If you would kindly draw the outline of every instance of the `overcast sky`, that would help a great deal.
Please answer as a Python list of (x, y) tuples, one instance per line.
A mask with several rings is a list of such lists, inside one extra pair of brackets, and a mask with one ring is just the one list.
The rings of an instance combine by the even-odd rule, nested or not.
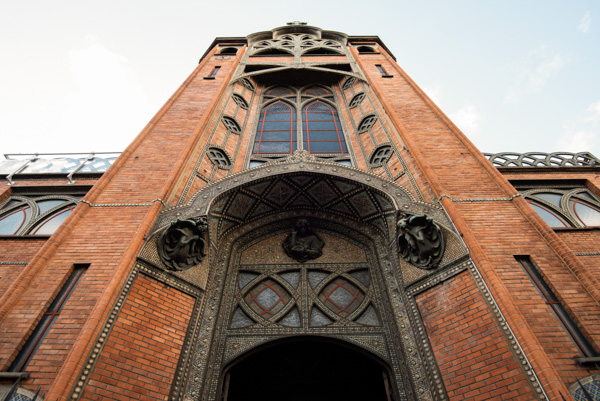
[(300, 20), (312, 25), (353, 35), (378, 35), (396, 57), (399, 64), (483, 152), (572, 151), (590, 151), (600, 158), (600, 1), (553, 1), (549, 0), (513, 1), (321, 1), (156, 1), (24, 0), (4, 2), (0, 10), (0, 153), (122, 151), (133, 139), (197, 65), (198, 60), (216, 36), (243, 36), (283, 25), (289, 21)]

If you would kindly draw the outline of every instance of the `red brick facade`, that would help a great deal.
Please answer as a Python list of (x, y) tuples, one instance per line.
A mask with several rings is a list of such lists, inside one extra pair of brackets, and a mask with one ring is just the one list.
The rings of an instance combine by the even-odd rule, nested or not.
[[(600, 338), (599, 227), (551, 229), (518, 192), (520, 182), (549, 187), (569, 181), (600, 197), (599, 167), (495, 168), (397, 64), (378, 37), (354, 37), (304, 26), (289, 26), (240, 38), (217, 39), (195, 70), (101, 178), (80, 177), (75, 184), (91, 188), (64, 223), (50, 237), (0, 236), (0, 384), (9, 386), (20, 373), (8, 371), (67, 282), (76, 264), (89, 266), (34, 352), (20, 383), (21, 388), (40, 391), (45, 400), (214, 399), (227, 395), (228, 373), (236, 360), (269, 341), (308, 335), (332, 339), (369, 353), (382, 367), (390, 400), (571, 399), (576, 383), (597, 373)], [(313, 309), (298, 301), (300, 331), (267, 319), (238, 332), (234, 331), (236, 315), (223, 315), (244, 302), (228, 279), (237, 275), (240, 253), (252, 229), (266, 238), (269, 225), (283, 239), (285, 223), (297, 217), (312, 219), (328, 239), (328, 252), (353, 243), (370, 255), (367, 267), (334, 255), (338, 268), (369, 272), (372, 284), (354, 283), (359, 292), (380, 291), (371, 306), (380, 323), (364, 323), (366, 318), (325, 317), (336, 322), (324, 330), (303, 316), (325, 306), (315, 301)], [(301, 110), (305, 89), (318, 84), (333, 94), (320, 100), (337, 110), (349, 152), (342, 154), (258, 154), (252, 151), (263, 108), (274, 100), (266, 92), (276, 85), (294, 89), (296, 98), (280, 98), (298, 111), (297, 147), (302, 148)], [(396, 219), (413, 214), (430, 215), (446, 234), (446, 257), (425, 271), (403, 261), (397, 246)], [(157, 239), (174, 220), (208, 215), (205, 259), (186, 271), (171, 271), (158, 256)], [(528, 256), (543, 279), (597, 354), (584, 356), (548, 306), (515, 256)], [(16, 175), (13, 184), (0, 187), (0, 201), (40, 188), (57, 194), (71, 188), (64, 178)], [(280, 258), (281, 245), (265, 241), (262, 257)], [(388, 145), (391, 150), (386, 162), (372, 165), (373, 153)], [(283, 256), (278, 268), (299, 271), (306, 266)], [(209, 149), (220, 151), (230, 165), (220, 165), (209, 157)], [(359, 125), (369, 116), (377, 118), (373, 126), (359, 133)], [(315, 177), (322, 179), (320, 196), (307, 183)], [(324, 271), (318, 258), (306, 271)], [(239, 125), (237, 131), (224, 123), (226, 116)], [(361, 92), (365, 97), (357, 106), (349, 103)], [(239, 309), (250, 321), (253, 311)], [(282, 291), (295, 291), (283, 281)], [(307, 285), (305, 295), (319, 287)], [(377, 204), (377, 216), (367, 209)]]

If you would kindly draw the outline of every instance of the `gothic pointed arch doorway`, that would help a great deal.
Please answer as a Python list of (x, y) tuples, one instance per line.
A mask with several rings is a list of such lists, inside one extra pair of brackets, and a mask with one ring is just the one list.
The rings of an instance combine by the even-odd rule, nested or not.
[(375, 356), (345, 342), (323, 337), (301, 336), (275, 341), (245, 354), (240, 357), (226, 368), (223, 376), (220, 399), (224, 401), (277, 401), (281, 400), (298, 401), (310, 400), (319, 401), (343, 400), (348, 401), (395, 401), (389, 379), (389, 369), (384, 362)]

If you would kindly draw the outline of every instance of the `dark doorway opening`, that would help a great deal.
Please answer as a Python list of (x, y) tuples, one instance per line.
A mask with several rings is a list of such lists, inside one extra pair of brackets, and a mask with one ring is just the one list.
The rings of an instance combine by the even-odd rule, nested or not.
[(282, 341), (254, 352), (235, 364), (228, 370), (223, 384), (222, 401), (282, 401), (337, 401), (392, 401), (387, 371), (383, 366), (372, 358), (350, 346), (343, 345), (339, 342), (312, 338), (297, 338), (292, 340)]

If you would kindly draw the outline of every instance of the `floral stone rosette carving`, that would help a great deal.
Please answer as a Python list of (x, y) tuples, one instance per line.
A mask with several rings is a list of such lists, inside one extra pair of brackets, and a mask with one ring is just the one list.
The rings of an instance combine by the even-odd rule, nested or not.
[(207, 224), (206, 217), (203, 216), (196, 219), (192, 219), (178, 220), (172, 223), (161, 235), (157, 241), (157, 249), (161, 260), (169, 270), (176, 271), (186, 270), (201, 262), (206, 254), (204, 236), (207, 229)]
[(424, 215), (418, 216), (411, 216), (399, 219), (397, 224), (398, 230), (398, 246), (404, 260), (421, 269), (431, 269), (437, 266), (442, 258), (445, 247), (445, 241), (440, 227), (431, 218)]
[(286, 237), (282, 244), (283, 247), (286, 254), (297, 261), (303, 263), (309, 260), (316, 259), (322, 255), (322, 249), (325, 244), (323, 239), (309, 227), (309, 222), (305, 219), (298, 219), (295, 223), (293, 231)]

